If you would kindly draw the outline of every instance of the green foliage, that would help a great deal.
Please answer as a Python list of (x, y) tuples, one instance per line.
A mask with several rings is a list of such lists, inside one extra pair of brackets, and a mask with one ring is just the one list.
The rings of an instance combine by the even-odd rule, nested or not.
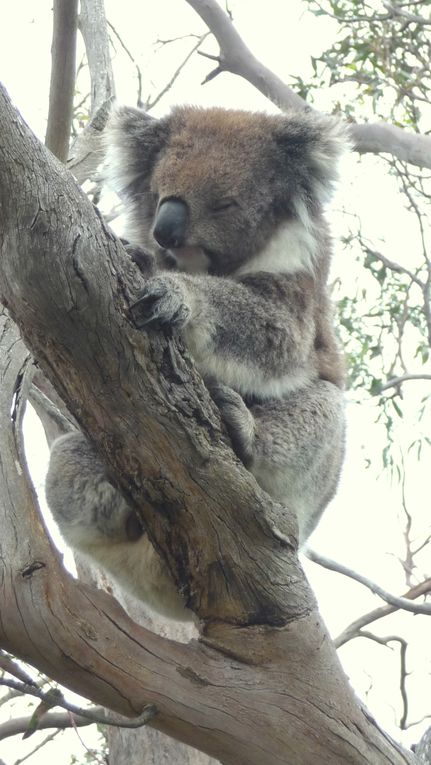
[(429, 36), (430, 4), (426, 1), (400, 5), (394, 3), (392, 11), (379, 2), (329, 0), (308, 0), (309, 10), (318, 17), (324, 15), (335, 19), (338, 24), (338, 31), (333, 45), (313, 61), (314, 72), (319, 81), (325, 80), (330, 87), (344, 83), (352, 83), (354, 87), (353, 96), (359, 114), (364, 110), (383, 119), (390, 119), (394, 124), (419, 130), (423, 108), (429, 117), (429, 94), (431, 83), (431, 72), (429, 66)]
[[(403, 461), (398, 439), (402, 431), (404, 448), (419, 459), (430, 445), (426, 430), (430, 418), (431, 370), (429, 366), (431, 337), (431, 259), (430, 220), (431, 178), (429, 173), (392, 159), (380, 160), (382, 175), (387, 171), (393, 180), (393, 200), (403, 199), (411, 222), (412, 237), (408, 252), (387, 251), (384, 228), (379, 235), (379, 243), (375, 244), (361, 221), (344, 236), (345, 257), (358, 268), (357, 287), (353, 292), (343, 284), (339, 289), (338, 311), (341, 339), (347, 355), (350, 395), (360, 401), (366, 396), (375, 398), (378, 422), (385, 426), (387, 439), (382, 454), (382, 466), (401, 478)], [(309, 10), (317, 17), (325, 16), (334, 20), (334, 40), (330, 47), (312, 60), (313, 78), (303, 89), (311, 101), (317, 92), (328, 88), (333, 97), (333, 109), (352, 122), (362, 122), (383, 120), (403, 128), (425, 133), (431, 129), (431, 70), (429, 65), (431, 5), (429, 0), (389, 4), (372, 0), (308, 0)], [(400, 224), (394, 212), (395, 231)], [(382, 199), (381, 204), (392, 204), (391, 199)]]
[[(347, 250), (347, 257), (361, 261), (364, 271), (358, 281), (360, 285), (353, 294), (342, 294), (343, 284), (339, 288), (341, 296), (337, 303), (340, 337), (347, 356), (350, 394), (360, 402), (366, 394), (375, 398), (378, 409), (377, 420), (386, 427), (387, 441), (382, 453), (382, 465), (394, 475), (400, 477), (400, 450), (398, 444), (398, 430), (405, 416), (406, 386), (420, 384), (402, 380), (413, 370), (414, 375), (430, 374), (429, 362), (429, 306), (427, 302), (427, 260), (412, 272), (407, 273), (393, 261), (388, 261), (366, 243), (359, 228), (356, 233), (346, 237), (344, 243)], [(430, 442), (420, 424), (429, 413), (431, 393), (431, 379), (426, 383), (430, 390), (430, 395), (422, 396), (412, 408), (415, 391), (409, 387), (407, 415), (409, 423), (415, 434), (414, 440), (406, 445), (407, 450), (414, 446), (419, 458), (423, 446)], [(423, 280), (424, 290), (420, 289), (412, 277)], [(423, 391), (423, 383), (418, 389)]]

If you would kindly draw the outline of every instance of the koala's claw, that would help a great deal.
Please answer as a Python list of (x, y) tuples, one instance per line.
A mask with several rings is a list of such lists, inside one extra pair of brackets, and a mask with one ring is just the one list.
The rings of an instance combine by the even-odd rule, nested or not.
[(143, 274), (148, 277), (152, 276), (155, 270), (155, 259), (153, 255), (142, 248), (131, 244), (126, 239), (121, 239), (124, 248), (132, 260)]
[(208, 386), (212, 397), (219, 409), (228, 432), (231, 439), (234, 450), (246, 466), (250, 466), (253, 456), (254, 428), (254, 418), (244, 402), (240, 394), (228, 386), (223, 384), (212, 383)]
[(191, 311), (185, 300), (185, 296), (180, 284), (172, 278), (162, 276), (158, 276), (148, 280), (147, 284), (138, 298), (130, 307), (130, 312), (135, 325), (139, 329), (152, 324), (165, 325), (177, 328), (183, 327), (189, 319)]
[(126, 520), (125, 527), (126, 536), (129, 541), (136, 541), (142, 537), (146, 532), (145, 528), (141, 520), (137, 515), (135, 511), (131, 511)]
[(219, 408), (221, 410), (231, 407), (238, 407), (241, 409), (246, 406), (240, 394), (225, 384), (210, 382), (208, 385), (212, 397)]

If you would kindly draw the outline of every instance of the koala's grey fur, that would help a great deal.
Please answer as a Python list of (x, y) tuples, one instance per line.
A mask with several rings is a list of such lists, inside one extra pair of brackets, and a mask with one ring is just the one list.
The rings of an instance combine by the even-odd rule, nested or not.
[[(132, 313), (137, 326), (167, 324), (181, 333), (223, 416), (235, 451), (267, 492), (297, 514), (301, 545), (306, 541), (336, 489), (344, 450), (343, 367), (335, 339), (327, 283), (330, 258), (330, 239), (322, 213), (337, 175), (337, 161), (347, 142), (337, 121), (309, 113), (276, 115), (181, 107), (159, 121), (134, 108), (116, 110), (108, 127), (108, 171), (113, 185), (126, 202), (129, 239), (147, 252), (140, 252), (149, 277)], [(47, 480), (47, 500), (67, 541), (108, 569), (123, 585), (156, 609), (176, 618), (189, 618), (166, 570), (123, 498), (108, 481), (103, 466), (81, 434), (64, 436), (54, 444)]]

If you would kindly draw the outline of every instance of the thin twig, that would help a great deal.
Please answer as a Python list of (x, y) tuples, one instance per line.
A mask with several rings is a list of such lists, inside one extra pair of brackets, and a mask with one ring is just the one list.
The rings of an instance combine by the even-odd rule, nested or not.
[(44, 738), (42, 742), (40, 743), (32, 750), (23, 757), (15, 761), (14, 765), (21, 765), (24, 761), (28, 759), (41, 749), (48, 743), (56, 737), (62, 730), (56, 730)]
[[(103, 708), (99, 707), (87, 709), (79, 707), (66, 701), (62, 696), (61, 692), (58, 690), (58, 701), (56, 705), (76, 715), (86, 718), (92, 722), (111, 726), (129, 728), (138, 728), (148, 723), (156, 715), (158, 710), (155, 705), (147, 705), (138, 717), (131, 719), (118, 716), (114, 717), (107, 714)], [(46, 693), (35, 687), (27, 683), (20, 683), (2, 678), (0, 684), (18, 691), (24, 694), (28, 694), (36, 697), (43, 701), (48, 701), (52, 704), (51, 700)]]
[[(361, 633), (363, 627), (388, 615), (398, 610), (397, 607), (387, 604), (371, 611), (363, 615), (353, 622), (346, 628), (343, 631), (334, 641), (336, 648), (340, 647)], [(412, 600), (425, 595), (431, 592), (431, 578), (428, 578), (419, 584), (413, 587), (401, 597)]]
[(130, 51), (125, 44), (123, 40), (118, 32), (111, 22), (107, 19), (107, 24), (116, 37), (120, 44), (123, 49), (135, 67), (137, 75), (138, 84), (137, 105), (141, 108), (143, 104), (142, 99), (142, 75), (141, 70), (135, 59)]
[(411, 374), (407, 373), (405, 374), (391, 379), (381, 385), (376, 392), (376, 395), (390, 388), (397, 387), (403, 383), (407, 381), (418, 380), (431, 380), (431, 374)]
[(195, 52), (196, 52), (204, 40), (209, 36), (210, 32), (207, 32), (200, 36), (198, 40), (183, 60), (165, 86), (152, 101), (148, 99), (145, 107), (146, 111), (150, 111), (170, 89), (187, 63)]
[(74, 716), (70, 713), (68, 713), (71, 721), (71, 724), (75, 731), (77, 737), (85, 751), (93, 757), (99, 765), (107, 765), (107, 762), (105, 758), (102, 759), (94, 749), (90, 749), (86, 744), (79, 732), (75, 722)]
[(431, 25), (431, 19), (427, 19), (422, 16), (416, 15), (404, 10), (403, 8), (393, 3), (388, 0), (382, 0), (383, 6), (388, 9), (392, 17), (400, 16), (406, 19), (409, 23), (413, 23), (418, 24), (423, 26), (427, 25)]
[(7, 673), (12, 675), (22, 682), (32, 686), (36, 686), (36, 684), (29, 674), (24, 671), (15, 661), (2, 650), (0, 650), (0, 668), (4, 670)]
[(431, 604), (414, 604), (409, 599), (397, 597), (386, 591), (377, 584), (366, 577), (341, 564), (315, 552), (309, 548), (304, 553), (310, 560), (328, 569), (344, 575), (360, 583), (365, 586), (392, 606), (417, 614), (431, 615)]

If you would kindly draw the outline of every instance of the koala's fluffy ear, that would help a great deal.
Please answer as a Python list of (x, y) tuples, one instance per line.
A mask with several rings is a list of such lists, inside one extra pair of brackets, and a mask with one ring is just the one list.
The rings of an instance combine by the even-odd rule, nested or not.
[(349, 149), (348, 131), (344, 124), (335, 118), (310, 112), (293, 112), (279, 117), (275, 135), (276, 142), (283, 155), (287, 183), (293, 191), (293, 203), (298, 209), (303, 206), (319, 209), (328, 202), (332, 195), (334, 183), (338, 178), (338, 166), (340, 157)]
[(104, 141), (106, 148), (106, 158), (104, 168), (104, 174), (110, 186), (121, 196), (133, 196), (144, 188), (146, 181), (151, 173), (156, 159), (169, 139), (169, 125), (167, 119), (157, 120), (138, 108), (116, 106), (112, 111), (104, 132)]

